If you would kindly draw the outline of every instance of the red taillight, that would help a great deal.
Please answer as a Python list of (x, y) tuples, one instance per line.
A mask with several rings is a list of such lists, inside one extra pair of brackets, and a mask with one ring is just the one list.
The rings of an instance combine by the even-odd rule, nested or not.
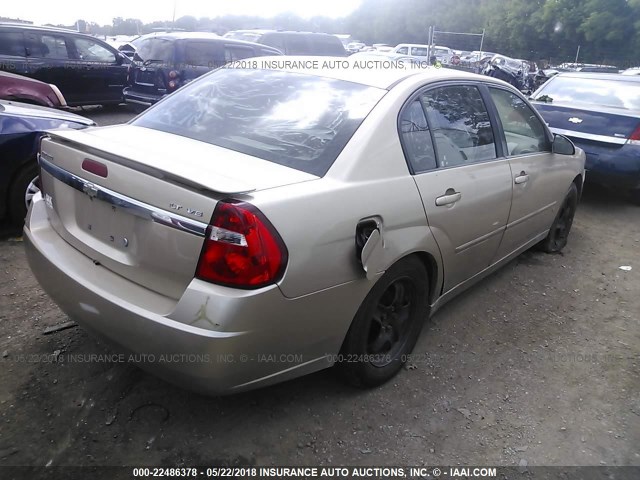
[(180, 72), (173, 70), (168, 73), (170, 79), (174, 79), (178, 77)]
[(169, 81), (168, 85), (170, 89), (175, 89), (177, 86), (177, 82), (172, 80), (173, 81)]
[(287, 263), (288, 255), (286, 247), (274, 227), (256, 207), (247, 203), (228, 200), (218, 202), (211, 220), (196, 271), (196, 278), (219, 284), (238, 288), (251, 289), (263, 287), (279, 280)]
[(629, 139), (631, 141), (640, 141), (640, 124), (639, 124), (630, 136)]

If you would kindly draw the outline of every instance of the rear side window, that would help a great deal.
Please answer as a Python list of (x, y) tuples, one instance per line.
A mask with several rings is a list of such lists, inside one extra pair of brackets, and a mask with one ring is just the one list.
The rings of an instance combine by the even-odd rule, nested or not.
[(73, 57), (69, 53), (69, 49), (67, 43), (68, 40), (63, 36), (44, 34), (34, 34), (30, 36), (31, 40), (29, 45), (30, 49), (30, 56), (39, 58), (58, 59), (69, 59)]
[(187, 66), (199, 66), (213, 68), (217, 68), (221, 66), (225, 63), (221, 44), (217, 42), (195, 41), (190, 41), (185, 44), (185, 62)]
[[(131, 124), (179, 135), (219, 146), (320, 176), (325, 174), (364, 119), (387, 91), (381, 89), (329, 78), (287, 72), (266, 70), (219, 69), (185, 86), (133, 121)], [(215, 155), (202, 161), (217, 161)]]
[(24, 35), (20, 32), (0, 32), (0, 55), (7, 56), (13, 56), (24, 57), (25, 55)]
[(423, 94), (422, 98), (434, 136), (440, 167), (448, 167), (469, 164), (496, 158), (496, 151), (493, 131), (486, 107), (478, 89), (474, 86), (446, 86), (429, 90)]
[(330, 55), (345, 56), (345, 49), (340, 40), (336, 37), (329, 35), (311, 35), (307, 38), (311, 48), (309, 52), (310, 54), (325, 55), (332, 56)]
[(237, 45), (230, 44), (224, 46), (225, 54), (225, 61), (230, 62), (252, 57), (257, 56), (252, 47)]
[(306, 35), (295, 34), (285, 37), (285, 42), (286, 54), (291, 55), (304, 55), (310, 53), (310, 49)]
[(172, 64), (174, 60), (174, 41), (168, 39), (158, 38), (148, 38), (141, 41), (136, 45), (137, 51), (136, 49), (135, 59), (138, 60), (163, 63)]
[(423, 108), (419, 100), (416, 99), (403, 110), (400, 119), (400, 131), (404, 152), (414, 174), (420, 173), (426, 171), (436, 168), (436, 159), (431, 136)]
[(515, 155), (538, 152), (551, 151), (551, 146), (542, 123), (527, 104), (518, 96), (505, 90), (494, 88), (490, 88), (491, 95), (496, 106), (505, 134), (509, 155)]
[(276, 33), (277, 34), (266, 34), (260, 37), (258, 41), (259, 43), (273, 47), (277, 49), (283, 53), (287, 53), (284, 36)]

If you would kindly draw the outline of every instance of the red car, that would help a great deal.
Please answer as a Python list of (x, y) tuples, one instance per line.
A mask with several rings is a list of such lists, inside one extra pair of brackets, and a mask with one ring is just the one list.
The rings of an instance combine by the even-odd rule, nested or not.
[(54, 85), (16, 74), (0, 71), (0, 99), (9, 100), (55, 108), (67, 107), (66, 100), (58, 88)]

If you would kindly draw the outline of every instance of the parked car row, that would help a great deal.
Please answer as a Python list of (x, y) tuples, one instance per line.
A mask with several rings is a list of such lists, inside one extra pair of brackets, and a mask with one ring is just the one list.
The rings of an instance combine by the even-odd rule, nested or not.
[(115, 49), (104, 42), (93, 37), (64, 29), (18, 24), (0, 24), (0, 70), (33, 78), (57, 87), (69, 106), (121, 103), (123, 98), (122, 92), (126, 84), (130, 61)]

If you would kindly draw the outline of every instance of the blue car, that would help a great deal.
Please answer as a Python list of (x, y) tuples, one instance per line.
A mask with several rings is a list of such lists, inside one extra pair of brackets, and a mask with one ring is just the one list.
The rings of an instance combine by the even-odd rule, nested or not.
[(95, 125), (93, 121), (78, 115), (54, 109), (15, 102), (0, 100), (0, 219), (8, 217), (10, 222), (21, 225), (25, 217), (28, 204), (33, 196), (38, 190), (38, 167), (35, 156), (39, 146), (39, 140), (45, 131), (50, 129), (67, 128), (77, 129)]
[(538, 89), (532, 96), (533, 103), (554, 133), (565, 135), (586, 152), (587, 180), (627, 192), (635, 203), (640, 203), (640, 77), (615, 74), (585, 73), (563, 73), (554, 77)]

